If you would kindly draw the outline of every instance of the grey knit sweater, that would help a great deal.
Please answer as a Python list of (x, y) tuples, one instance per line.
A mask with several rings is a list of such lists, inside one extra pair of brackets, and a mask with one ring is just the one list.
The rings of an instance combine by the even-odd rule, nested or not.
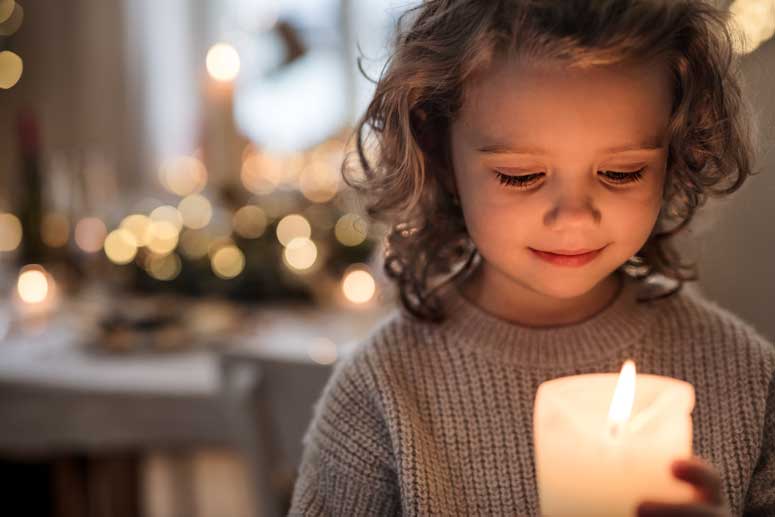
[(735, 515), (775, 517), (775, 347), (748, 324), (724, 308), (685, 288), (675, 296), (639, 305), (639, 284), (628, 278), (616, 298), (595, 316), (574, 325), (546, 328), (525, 327), (491, 316), (463, 297), (454, 285), (444, 290), (449, 316), (441, 325), (419, 321), (397, 307), (353, 353), (338, 362), (314, 409), (312, 421), (304, 439), (304, 450), (289, 515), (375, 516), (390, 515), (447, 515), (540, 516), (533, 453), (532, 416), (535, 393), (541, 382), (561, 376), (598, 372), (618, 372), (626, 358), (634, 359), (639, 373), (652, 373), (686, 380), (695, 386), (696, 404), (693, 413), (693, 452), (713, 464), (721, 472), (725, 494)]

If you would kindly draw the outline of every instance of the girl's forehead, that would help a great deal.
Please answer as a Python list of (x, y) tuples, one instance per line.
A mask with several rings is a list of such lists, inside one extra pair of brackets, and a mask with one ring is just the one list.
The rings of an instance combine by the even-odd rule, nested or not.
[(659, 62), (614, 65), (583, 69), (576, 69), (566, 66), (528, 63), (515, 60), (500, 59), (472, 79), (467, 86), (458, 120), (476, 134), (496, 138), (500, 136), (528, 133), (535, 137), (555, 138), (564, 132), (576, 136), (581, 132), (593, 137), (604, 131), (629, 134), (659, 132), (668, 122), (672, 105), (672, 90), (671, 75), (665, 63)]

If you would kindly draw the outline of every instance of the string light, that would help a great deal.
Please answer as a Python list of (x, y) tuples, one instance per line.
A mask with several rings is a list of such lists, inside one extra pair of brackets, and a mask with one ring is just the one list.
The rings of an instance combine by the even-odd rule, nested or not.
[(265, 213), (260, 207), (253, 205), (247, 205), (242, 207), (234, 214), (233, 221), (233, 225), (236, 232), (241, 236), (245, 238), (253, 239), (261, 237), (264, 233), (268, 223), (268, 219)]
[(121, 265), (130, 263), (136, 256), (138, 249), (137, 242), (133, 234), (128, 230), (124, 228), (119, 228), (109, 233), (104, 243), (104, 250), (106, 255), (111, 262)]
[(285, 264), (294, 271), (302, 271), (309, 270), (315, 264), (318, 253), (317, 247), (313, 241), (306, 237), (296, 237), (290, 241), (283, 251), (283, 259)]
[(204, 165), (198, 158), (191, 156), (182, 156), (164, 162), (161, 167), (159, 173), (161, 183), (167, 190), (179, 196), (183, 197), (202, 191), (206, 185), (208, 173)]
[(151, 229), (151, 219), (142, 214), (132, 214), (125, 217), (120, 224), (120, 228), (123, 228), (129, 231), (133, 236), (138, 246), (146, 246), (152, 236)]
[(11, 36), (21, 27), (24, 17), (24, 11), (21, 4), (17, 3), (12, 0), (0, 0), (0, 12), (5, 8), (5, 12), (7, 13), (7, 6), (11, 6), (11, 13), (7, 18), (3, 19), (2, 14), (4, 13), (0, 13), (0, 36)]
[(359, 304), (365, 303), (372, 299), (376, 291), (376, 287), (374, 279), (370, 273), (364, 269), (356, 268), (345, 274), (342, 283), (342, 290), (345, 297), (351, 302)]
[(177, 254), (171, 253), (172, 254), (162, 255), (149, 254), (146, 260), (146, 270), (151, 277), (161, 281), (170, 281), (175, 279), (179, 274), (181, 270), (181, 261)]
[(216, 276), (223, 279), (231, 279), (239, 275), (244, 269), (245, 263), (245, 259), (244, 255), (240, 249), (233, 245), (229, 245), (218, 248), (213, 255), (211, 259), (211, 267)]
[(750, 53), (775, 35), (775, 0), (735, 0), (729, 8), (732, 22), (742, 40), (734, 39), (735, 51), (742, 54)]
[(15, 250), (20, 244), (22, 237), (22, 226), (20, 221), (14, 214), (8, 213), (0, 213), (0, 252), (7, 252)]
[(21, 300), (27, 303), (34, 304), (41, 303), (46, 299), (49, 292), (49, 282), (46, 274), (42, 267), (37, 265), (29, 265), (22, 270), (17, 281), (17, 291)]
[(363, 218), (356, 214), (352, 213), (348, 213), (339, 218), (335, 226), (334, 232), (337, 240), (343, 245), (352, 247), (360, 244), (366, 240), (368, 233), (368, 224)]
[(107, 229), (102, 221), (95, 217), (87, 217), (77, 222), (75, 229), (75, 240), (80, 249), (88, 253), (95, 253), (101, 250), (107, 233)]
[(183, 223), (186, 227), (193, 229), (201, 229), (208, 225), (212, 217), (213, 211), (212, 206), (208, 199), (198, 194), (193, 194), (182, 199), (178, 206), (178, 210), (182, 217)]
[(301, 237), (309, 239), (311, 236), (311, 227), (306, 218), (298, 214), (291, 214), (282, 218), (278, 224), (276, 229), (276, 233), (278, 240), (283, 246), (287, 246), (293, 239)]
[(0, 88), (5, 89), (9, 89), (15, 85), (21, 78), (23, 71), (23, 62), (20, 56), (10, 51), (0, 51)]
[(65, 246), (69, 240), (70, 226), (69, 220), (66, 215), (58, 213), (47, 213), (43, 219), (41, 229), (41, 239), (46, 245), (53, 248), (57, 248)]

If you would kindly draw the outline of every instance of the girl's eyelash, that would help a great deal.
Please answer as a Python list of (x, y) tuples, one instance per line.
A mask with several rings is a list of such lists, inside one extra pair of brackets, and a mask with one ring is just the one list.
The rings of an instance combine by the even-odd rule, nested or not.
[[(515, 176), (504, 174), (496, 170), (495, 173), (501, 184), (516, 188), (526, 188), (534, 183), (536, 179), (544, 173), (536, 173), (519, 176)], [(638, 170), (633, 172), (605, 171), (599, 171), (618, 184), (624, 184), (641, 181), (645, 168), (645, 166)]]

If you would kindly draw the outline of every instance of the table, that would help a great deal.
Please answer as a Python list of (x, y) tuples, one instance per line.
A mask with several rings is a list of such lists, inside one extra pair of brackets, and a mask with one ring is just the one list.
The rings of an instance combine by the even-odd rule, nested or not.
[[(309, 357), (309, 345), (320, 337), (334, 342), (340, 355), (349, 353), (392, 308), (382, 307), (367, 311), (324, 310), (300, 306), (276, 307), (256, 307), (254, 329), (215, 349), (131, 357), (95, 355), (83, 346), (83, 335), (65, 318), (56, 319), (39, 335), (13, 335), (0, 343), (0, 455), (47, 455), (65, 452), (94, 453), (105, 450), (195, 447), (205, 445), (225, 445), (237, 448), (246, 459), (256, 480), (257, 507), (272, 497), (267, 493), (272, 459), (266, 453), (279, 450), (286, 463), (294, 466), (301, 454), (300, 437), (312, 413), (312, 406), (330, 372), (331, 364), (318, 364)], [(282, 383), (282, 388), (262, 398), (262, 374)], [(271, 509), (264, 508), (263, 515), (271, 514)]]

